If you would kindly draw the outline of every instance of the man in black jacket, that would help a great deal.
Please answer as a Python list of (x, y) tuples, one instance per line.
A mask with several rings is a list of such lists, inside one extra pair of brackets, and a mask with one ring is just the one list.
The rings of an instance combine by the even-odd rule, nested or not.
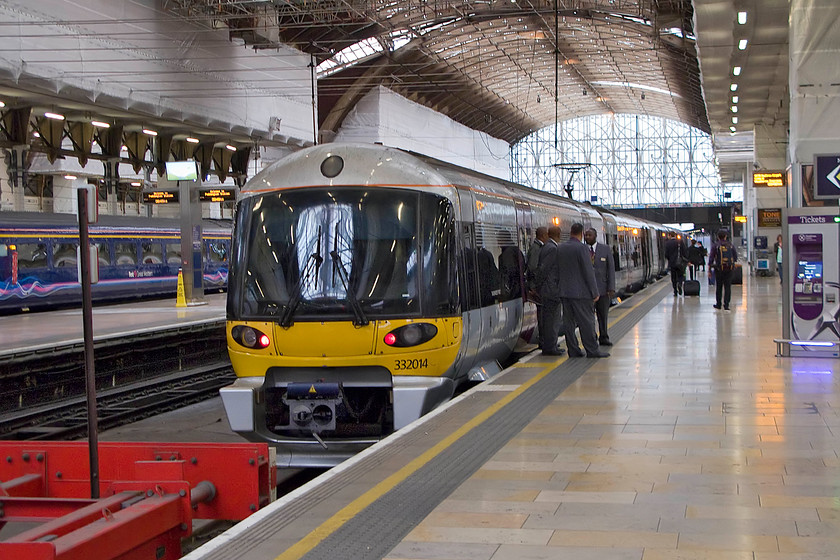
[(548, 229), (548, 239), (540, 250), (536, 275), (536, 283), (541, 303), (542, 323), (540, 328), (544, 327), (545, 333), (539, 338), (543, 355), (561, 356), (565, 351), (558, 348), (557, 343), (560, 318), (559, 316), (561, 303), (559, 282), (560, 268), (557, 256), (560, 227), (551, 225)]
[(714, 270), (716, 289), (716, 302), (713, 307), (720, 310), (723, 302), (723, 310), (730, 310), (731, 289), (734, 267), (738, 257), (736, 249), (728, 239), (728, 231), (722, 228), (718, 233), (718, 238), (717, 242), (713, 244), (710, 254), (709, 261), (709, 276), (710, 278)]
[(608, 314), (612, 298), (615, 294), (615, 267), (611, 249), (605, 244), (596, 242), (598, 232), (593, 228), (589, 228), (584, 235), (584, 241), (589, 250), (599, 294), (599, 298), (595, 303), (595, 308), (598, 324), (599, 344), (603, 346), (612, 346), (608, 333)]
[(674, 295), (682, 294), (682, 287), (685, 279), (684, 274), (684, 262), (687, 258), (687, 252), (685, 246), (681, 241), (677, 239), (676, 233), (672, 231), (669, 234), (669, 239), (665, 245), (665, 256), (668, 261), (669, 265)]

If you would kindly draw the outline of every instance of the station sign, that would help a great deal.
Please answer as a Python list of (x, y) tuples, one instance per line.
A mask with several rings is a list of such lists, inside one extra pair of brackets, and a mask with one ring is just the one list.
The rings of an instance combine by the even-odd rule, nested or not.
[(199, 191), (199, 201), (204, 202), (222, 202), (235, 200), (236, 196), (236, 190), (233, 188), (215, 188), (211, 189), (207, 189)]
[(765, 209), (758, 209), (758, 213), (757, 220), (759, 228), (766, 227), (781, 227), (782, 223), (782, 213), (781, 208), (769, 208)]
[(782, 171), (757, 171), (753, 173), (753, 185), (756, 187), (786, 187), (787, 179), (787, 174)]
[(146, 191), (142, 193), (142, 202), (148, 204), (162, 204), (175, 203), (179, 202), (179, 192), (176, 190), (160, 190), (156, 191)]
[(820, 199), (836, 199), (840, 198), (840, 155), (835, 154), (833, 155), (815, 155), (815, 174), (814, 197)]

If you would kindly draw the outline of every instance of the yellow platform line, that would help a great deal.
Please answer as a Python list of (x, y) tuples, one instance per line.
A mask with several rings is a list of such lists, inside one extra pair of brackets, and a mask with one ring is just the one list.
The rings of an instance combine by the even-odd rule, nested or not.
[[(554, 360), (532, 378), (474, 417), (451, 434), (344, 507), (280, 555), (274, 560), (298, 560), (363, 510), (409, 477), (473, 429), (478, 426), (550, 373), (567, 360), (567, 355)], [(637, 306), (626, 308), (613, 322), (621, 320)], [(656, 290), (643, 298), (641, 304), (657, 294), (661, 290)]]

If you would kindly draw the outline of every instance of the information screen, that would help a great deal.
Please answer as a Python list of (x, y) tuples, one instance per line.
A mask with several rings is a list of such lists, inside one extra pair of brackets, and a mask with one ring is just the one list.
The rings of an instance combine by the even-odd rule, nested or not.
[(797, 277), (808, 280), (822, 277), (822, 263), (820, 262), (799, 261), (798, 266)]

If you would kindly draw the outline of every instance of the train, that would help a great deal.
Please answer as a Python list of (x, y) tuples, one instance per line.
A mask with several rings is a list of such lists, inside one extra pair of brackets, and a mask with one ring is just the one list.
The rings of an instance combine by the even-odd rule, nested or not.
[(465, 169), (418, 154), (372, 144), (326, 144), (295, 152), (258, 173), (241, 189), (236, 207), (227, 297), (227, 342), (236, 381), (220, 391), (231, 428), (249, 440), (270, 442), (277, 450), (277, 465), (289, 467), (330, 467), (449, 401), (461, 385), (486, 379), (502, 370), (499, 363), (536, 340), (536, 305), (525, 286), (524, 258), (538, 226), (559, 225), (566, 241), (572, 222), (597, 229), (599, 241), (612, 247), (619, 293), (628, 294), (665, 273), (664, 244), (668, 228)]
[[(0, 217), (0, 313), (7, 314), (80, 305), (82, 296), (77, 271), (77, 249), (79, 245), (79, 232), (75, 214), (47, 214), (27, 212), (1, 212)], [(176, 296), (178, 271), (181, 266), (180, 227), (178, 219), (113, 216), (101, 216), (96, 224), (89, 226), (90, 243), (96, 247), (99, 282), (92, 285), (91, 294), (94, 303), (122, 301), (139, 298)], [(202, 225), (203, 251), (203, 274), (205, 291), (223, 291), (227, 288), (228, 259), (231, 249), (232, 220), (203, 220)]]

